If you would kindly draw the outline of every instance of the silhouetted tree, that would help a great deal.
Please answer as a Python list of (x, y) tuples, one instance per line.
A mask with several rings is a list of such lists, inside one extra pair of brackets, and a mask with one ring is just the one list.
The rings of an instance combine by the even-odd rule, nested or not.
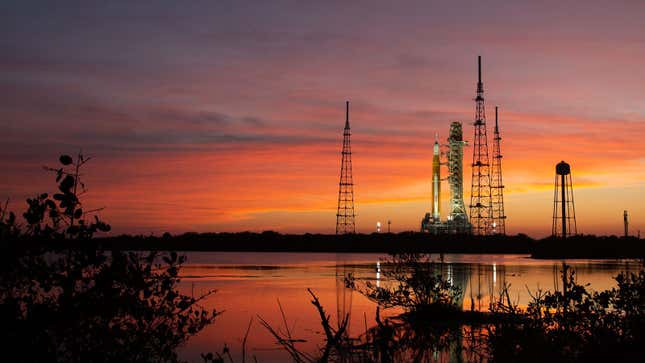
[(51, 198), (45, 192), (27, 200), (28, 210), (23, 214), (27, 223), (25, 232), (17, 229), (14, 214), (6, 216), (6, 204), (0, 213), (0, 230), (4, 234), (17, 234), (18, 240), (9, 241), (3, 240), (3, 252), (0, 256), (0, 319), (3, 323), (0, 339), (3, 354), (17, 361), (91, 362), (178, 362), (176, 348), (213, 321), (217, 315), (216, 310), (206, 310), (198, 302), (213, 292), (196, 298), (181, 294), (177, 289), (180, 268), (185, 259), (174, 252), (141, 254), (116, 250), (106, 251), (91, 249), (52, 250), (48, 247), (16, 248), (20, 241), (32, 239), (89, 239), (98, 231), (108, 231), (110, 227), (90, 211), (83, 211), (80, 197), (86, 188), (81, 180), (80, 167), (88, 161), (80, 153), (76, 160), (64, 155), (60, 157), (61, 169), (46, 168), (55, 172), (59, 191)]

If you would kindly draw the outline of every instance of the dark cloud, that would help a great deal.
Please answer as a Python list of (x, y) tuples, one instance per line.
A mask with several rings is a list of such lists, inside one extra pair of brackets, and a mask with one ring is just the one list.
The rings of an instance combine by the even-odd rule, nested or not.
[(273, 128), (270, 134), (263, 129), (273, 121), (251, 116), (237, 117), (219, 111), (165, 107), (159, 110), (153, 105), (121, 105), (80, 93), (49, 86), (0, 82), (0, 93), (6, 94), (5, 105), (0, 111), (0, 123), (4, 131), (0, 137), (0, 155), (13, 155), (32, 159), (37, 155), (43, 155), (58, 150), (82, 148), (86, 150), (103, 151), (114, 153), (187, 151), (209, 148), (231, 148), (241, 144), (250, 147), (261, 147), (332, 142), (336, 139), (304, 134), (302, 130)]
[(233, 121), (232, 117), (223, 113), (211, 111), (187, 111), (175, 109), (168, 109), (164, 110), (152, 112), (150, 116), (153, 119), (157, 119), (174, 124), (177, 126), (185, 125), (190, 126), (204, 126), (208, 127), (212, 126), (221, 127), (230, 125)]
[(251, 117), (247, 116), (248, 117), (244, 117), (240, 120), (245, 123), (250, 125), (258, 127), (267, 125), (268, 122), (259, 118), (255, 117)]

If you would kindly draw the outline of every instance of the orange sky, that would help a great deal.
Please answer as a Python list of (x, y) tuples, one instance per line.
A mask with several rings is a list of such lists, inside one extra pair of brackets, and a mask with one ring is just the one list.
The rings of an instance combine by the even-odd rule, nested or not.
[[(96, 158), (86, 167), (87, 205), (107, 207), (103, 215), (117, 233), (140, 233), (228, 231), (334, 232), (345, 99), (350, 99), (357, 222), (359, 232), (373, 232), (376, 222), (391, 219), (393, 231), (416, 230), (424, 213), (430, 209), (431, 154), (435, 131), (445, 141), (450, 121), (463, 121), (465, 140), (472, 140), (477, 55), (483, 56), (483, 78), (490, 126), (495, 104), (500, 106), (507, 232), (543, 236), (550, 232), (554, 165), (563, 159), (572, 165), (579, 233), (621, 234), (623, 209), (630, 211), (632, 234), (644, 225), (645, 105), (642, 100), (645, 78), (642, 18), (645, 7), (640, 1), (568, 3), (555, 2), (538, 6), (510, 2), (435, 4), (423, 1), (395, 7), (387, 3), (371, 2), (369, 7), (343, 4), (260, 4), (196, 2), (192, 7), (177, 7), (171, 2), (85, 6), (12, 4), (3, 13), (0, 40), (0, 128), (0, 197), (11, 197), (13, 210), (23, 210), (26, 196), (56, 187), (40, 166), (55, 164), (58, 154), (82, 150)], [(464, 174), (466, 204), (469, 199), (470, 167)], [(464, 165), (471, 163), (472, 149), (466, 147)]]

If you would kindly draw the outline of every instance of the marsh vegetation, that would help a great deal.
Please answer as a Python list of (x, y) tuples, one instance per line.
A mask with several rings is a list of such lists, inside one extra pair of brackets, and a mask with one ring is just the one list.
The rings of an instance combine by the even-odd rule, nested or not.
[[(638, 361), (643, 352), (645, 317), (645, 271), (620, 273), (615, 277), (616, 287), (601, 291), (591, 291), (590, 286), (577, 283), (575, 270), (565, 264), (561, 265), (561, 288), (555, 291), (529, 291), (531, 299), (527, 306), (520, 306), (509, 296), (509, 285), (502, 286), (485, 311), (464, 311), (460, 299), (463, 292), (442, 274), (441, 264), (422, 254), (392, 255), (388, 262), (379, 285), (371, 281), (362, 281), (350, 275), (346, 279), (347, 286), (361, 293), (378, 305), (371, 327), (366, 327), (360, 335), (348, 336), (346, 327), (347, 317), (335, 328), (312, 290), (312, 303), (319, 313), (321, 325), (325, 331), (325, 342), (317, 355), (305, 354), (297, 349), (297, 339), (279, 334), (277, 329), (268, 326), (278, 343), (287, 349), (295, 362), (429, 362), (452, 361), (475, 362), (578, 362), (601, 361), (626, 362)], [(395, 310), (394, 314), (381, 315), (384, 310)]]

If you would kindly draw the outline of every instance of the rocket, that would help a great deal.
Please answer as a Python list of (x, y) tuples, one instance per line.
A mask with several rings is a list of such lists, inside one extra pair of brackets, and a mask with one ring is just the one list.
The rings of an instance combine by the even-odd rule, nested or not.
[(438, 136), (435, 134), (435, 141), (433, 149), (432, 176), (432, 217), (435, 222), (439, 222), (440, 220), (440, 158), (440, 153), (438, 140)]

